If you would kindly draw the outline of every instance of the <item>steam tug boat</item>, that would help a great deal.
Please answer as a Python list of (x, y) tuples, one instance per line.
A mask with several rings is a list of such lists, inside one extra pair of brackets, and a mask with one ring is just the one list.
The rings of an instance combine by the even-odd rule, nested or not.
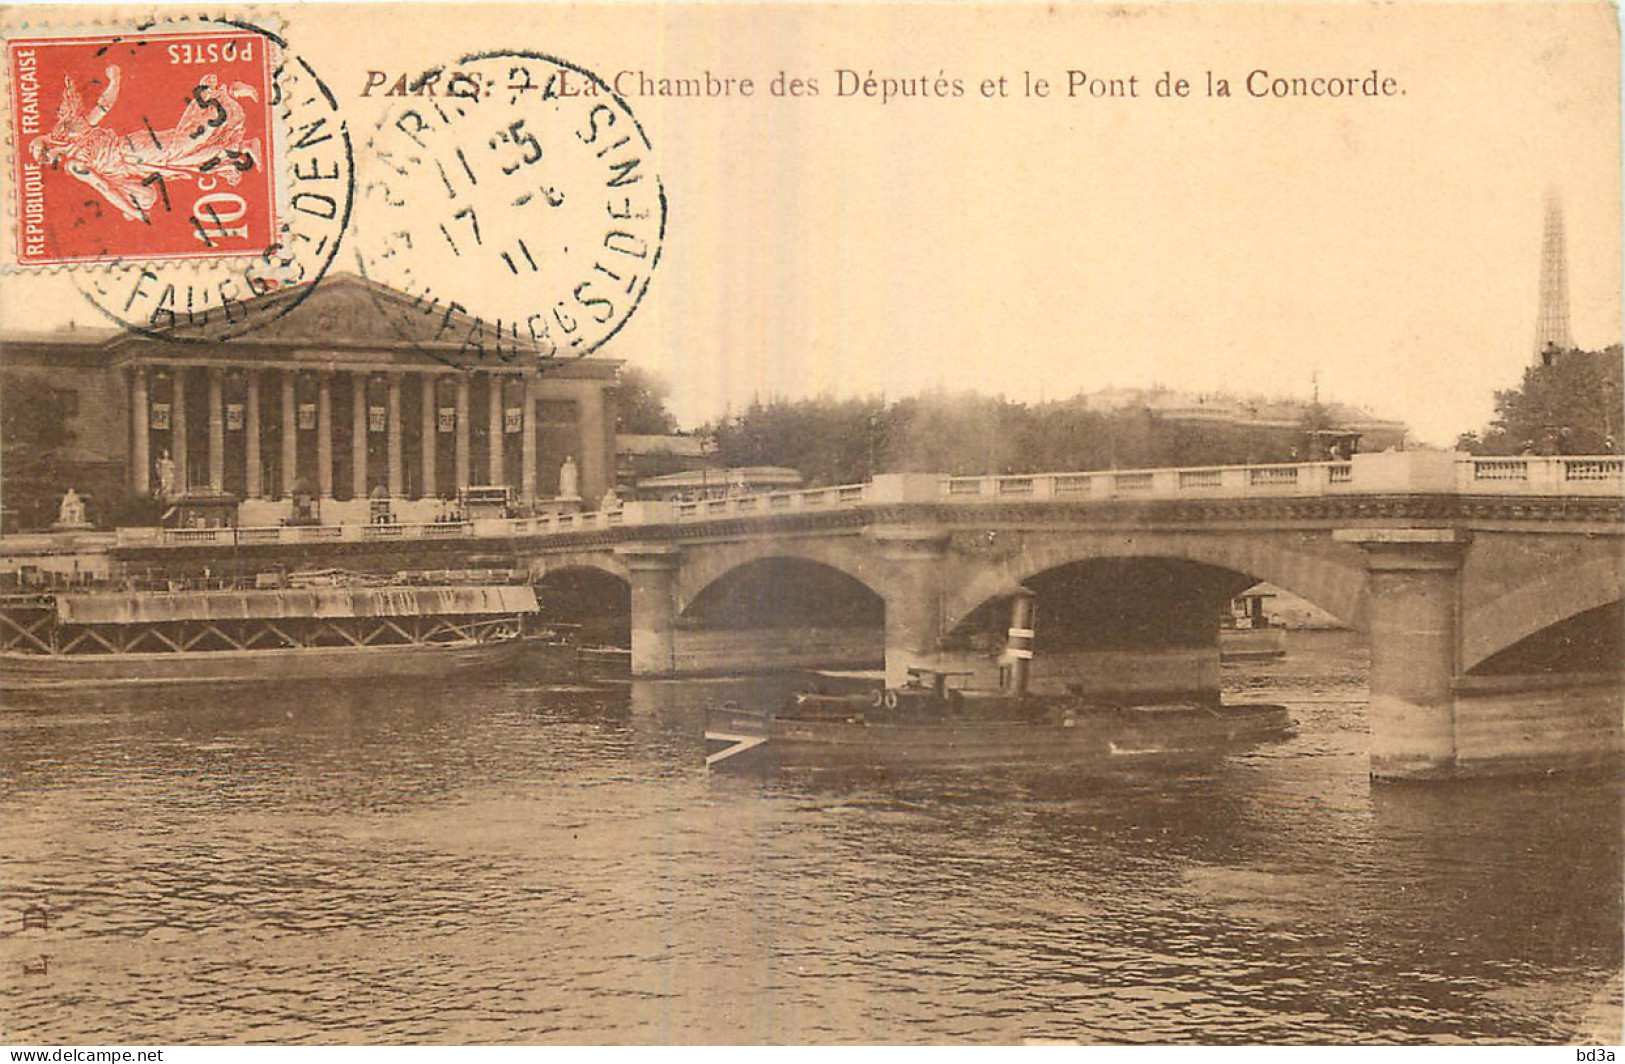
[(852, 693), (800, 692), (776, 709), (754, 710), (729, 702), (706, 712), (707, 766), (714, 769), (798, 765), (879, 766), (929, 766), (1067, 763), (1107, 763), (1221, 753), (1292, 736), (1296, 725), (1284, 705), (1228, 705), (1191, 702), (1146, 705), (1093, 703), (1078, 695), (1045, 696), (1028, 693), (1032, 606), (1027, 595), (1018, 598), (1004, 689), (973, 689), (954, 686), (972, 673), (910, 667), (906, 685)]

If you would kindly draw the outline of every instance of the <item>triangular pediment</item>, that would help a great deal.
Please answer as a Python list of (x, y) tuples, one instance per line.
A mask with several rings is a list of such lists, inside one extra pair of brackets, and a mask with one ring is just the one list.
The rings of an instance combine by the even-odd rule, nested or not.
[(417, 352), (440, 361), (475, 365), (485, 360), (510, 362), (526, 358), (545, 358), (547, 353), (530, 340), (497, 333), (498, 325), (436, 299), (422, 300), (351, 273), (335, 273), (312, 285), (291, 288), (241, 303), (232, 316), (244, 324), (232, 329), (218, 310), (211, 321), (181, 322), (153, 332), (161, 338), (184, 341), (229, 337), (234, 346), (304, 347), (317, 346), (329, 350), (361, 349)]

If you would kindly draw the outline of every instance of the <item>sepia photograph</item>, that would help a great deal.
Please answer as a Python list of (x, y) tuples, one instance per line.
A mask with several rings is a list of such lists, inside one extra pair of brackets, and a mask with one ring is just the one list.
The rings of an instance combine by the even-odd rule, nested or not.
[(879, 2), (279, 3), (0, 7), (0, 1034), (10, 1061), (164, 1061), (160, 1047), (611, 1045), (1562, 1046), (1609, 1061), (1625, 1038), (1625, 397), (1622, 387), (1621, 31), (1613, 4), (1586, 2)]

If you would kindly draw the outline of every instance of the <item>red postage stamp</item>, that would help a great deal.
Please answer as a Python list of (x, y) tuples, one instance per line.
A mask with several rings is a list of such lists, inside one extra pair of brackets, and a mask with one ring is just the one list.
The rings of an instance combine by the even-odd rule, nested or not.
[(13, 130), (16, 254), (20, 266), (187, 259), (214, 260), (262, 254), (277, 238), (278, 209), (272, 107), (273, 45), (262, 34), (223, 27), (190, 32), (12, 39), (7, 49)]

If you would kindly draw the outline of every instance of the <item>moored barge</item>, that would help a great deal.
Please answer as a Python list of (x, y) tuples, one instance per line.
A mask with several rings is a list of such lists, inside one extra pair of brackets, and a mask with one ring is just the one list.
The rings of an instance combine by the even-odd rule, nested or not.
[(527, 624), (538, 608), (532, 587), (490, 584), (486, 586), (335, 586), (288, 589), (60, 593), (0, 597), (0, 690), (93, 686), (407, 676), (426, 677), (507, 668), (548, 649), (525, 637)]

